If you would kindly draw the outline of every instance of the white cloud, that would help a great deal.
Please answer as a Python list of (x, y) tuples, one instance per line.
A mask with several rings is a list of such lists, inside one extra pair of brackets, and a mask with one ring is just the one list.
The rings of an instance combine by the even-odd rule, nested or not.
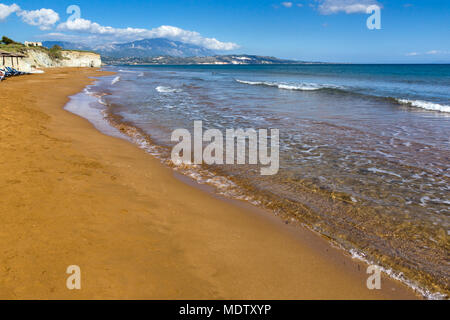
[(291, 3), (293, 2), (282, 2), (281, 5), (287, 8), (291, 8), (293, 4)]
[(0, 21), (4, 20), (13, 13), (17, 13), (17, 16), (21, 17), (22, 21), (28, 24), (34, 26), (38, 26), (42, 30), (49, 30), (59, 19), (59, 15), (54, 10), (42, 8), (43, 9), (29, 11), (21, 9), (17, 4), (7, 5), (0, 3)]
[(229, 42), (221, 42), (214, 38), (206, 38), (202, 36), (197, 32), (193, 31), (184, 30), (180, 28), (172, 26), (161, 26), (157, 28), (149, 29), (129, 28), (116, 28), (108, 26), (103, 26), (92, 21), (80, 18), (62, 23), (58, 25), (57, 30), (86, 33), (101, 36), (104, 40), (119, 41), (130, 41), (149, 38), (167, 38), (201, 46), (214, 50), (231, 50), (239, 48), (237, 44)]
[(428, 55), (449, 55), (450, 53), (450, 51), (442, 50), (432, 50), (425, 53)]
[(59, 21), (59, 15), (54, 10), (42, 8), (42, 9), (30, 11), (22, 10), (16, 13), (21, 17), (24, 22), (28, 24), (34, 26), (38, 26), (42, 30), (48, 30)]
[(347, 14), (361, 13), (365, 13), (370, 6), (375, 5), (382, 6), (375, 0), (315, 0), (319, 2), (318, 10), (322, 14), (334, 14), (344, 12)]
[(450, 51), (434, 50), (429, 51), (424, 53), (414, 52), (407, 53), (406, 56), (415, 56), (432, 55), (445, 55), (450, 54)]
[(58, 32), (52, 32), (40, 35), (40, 39), (44, 40), (65, 41), (79, 44), (83, 44), (92, 47), (99, 47), (107, 45), (112, 43), (113, 41), (100, 36), (87, 34), (70, 34)]
[(1, 4), (0, 2), (0, 21), (1, 21), (7, 18), (11, 14), (20, 10), (20, 7), (16, 4), (9, 5)]

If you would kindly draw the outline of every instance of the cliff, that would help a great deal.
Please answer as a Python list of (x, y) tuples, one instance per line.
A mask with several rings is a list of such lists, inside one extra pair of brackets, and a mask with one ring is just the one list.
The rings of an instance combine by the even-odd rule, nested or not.
[(11, 59), (6, 59), (5, 66), (12, 66), (22, 71), (30, 72), (38, 68), (67, 67), (101, 67), (102, 63), (100, 55), (95, 53), (78, 51), (63, 50), (59, 52), (59, 57), (53, 57), (48, 50), (44, 50), (40, 48), (27, 48), (26, 50), (22, 50), (22, 52), (26, 57), (18, 59), (14, 58), (14, 66), (10, 60)]

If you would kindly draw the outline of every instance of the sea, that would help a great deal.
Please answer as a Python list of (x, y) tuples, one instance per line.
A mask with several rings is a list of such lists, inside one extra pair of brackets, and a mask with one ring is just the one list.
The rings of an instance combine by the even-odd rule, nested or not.
[[(355, 257), (379, 266), (392, 277), (402, 281), (428, 298), (448, 298), (450, 288), (450, 65), (386, 65), (318, 64), (314, 65), (266, 65), (108, 66), (103, 69), (117, 74), (100, 78), (81, 93), (72, 97), (67, 109), (88, 119), (102, 132), (127, 139), (161, 160), (164, 164), (202, 184), (209, 185), (218, 193), (230, 198), (246, 201), (269, 210), (287, 223), (310, 228)], [(176, 165), (170, 161), (171, 150), (175, 143), (170, 140), (174, 129), (184, 128), (192, 132), (194, 121), (202, 121), (204, 129), (279, 129), (280, 167), (277, 175), (263, 176), (256, 165)]]

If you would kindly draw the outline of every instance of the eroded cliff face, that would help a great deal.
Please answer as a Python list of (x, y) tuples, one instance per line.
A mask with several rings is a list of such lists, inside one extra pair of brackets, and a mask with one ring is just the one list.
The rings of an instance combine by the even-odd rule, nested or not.
[(45, 51), (29, 49), (26, 53), (27, 57), (23, 58), (13, 58), (13, 61), (7, 57), (5, 65), (13, 67), (22, 71), (29, 72), (40, 68), (63, 67), (101, 67), (102, 64), (100, 55), (95, 53), (74, 51), (61, 51), (62, 59), (53, 59)]
[(101, 67), (102, 62), (101, 61), (101, 56), (98, 54), (88, 52), (70, 51), (63, 51), (62, 54), (66, 59), (60, 61), (60, 66), (71, 67)]

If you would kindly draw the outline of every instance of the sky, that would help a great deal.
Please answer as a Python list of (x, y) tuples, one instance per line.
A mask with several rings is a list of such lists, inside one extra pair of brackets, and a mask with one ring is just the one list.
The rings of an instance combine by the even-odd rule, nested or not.
[[(253, 54), (308, 61), (355, 63), (450, 63), (450, 0), (307, 0), (287, 1), (265, 0), (125, 0), (20, 0), (12, 1), (0, 0), (0, 36), (5, 35), (18, 41), (62, 40), (95, 44), (122, 43), (147, 38), (163, 37), (202, 46), (222, 54)], [(368, 28), (367, 19), (373, 27)]]

